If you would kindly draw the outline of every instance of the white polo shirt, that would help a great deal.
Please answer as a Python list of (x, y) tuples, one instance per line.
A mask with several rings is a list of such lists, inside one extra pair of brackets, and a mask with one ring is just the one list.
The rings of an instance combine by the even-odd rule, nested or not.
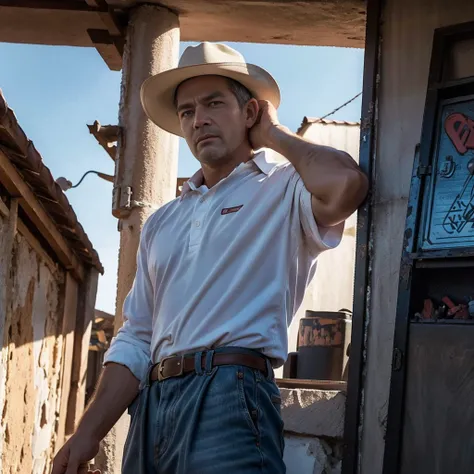
[(272, 359), (274, 367), (282, 366), (287, 357), (288, 345), (287, 328), (302, 301), (305, 289), (314, 275), (317, 254), (337, 246), (342, 236), (343, 224), (330, 228), (319, 229), (312, 214), (311, 197), (298, 174), (289, 162), (279, 163), (267, 159), (268, 151), (261, 151), (249, 162), (240, 164), (231, 174), (210, 189), (203, 185), (203, 177), (201, 169), (184, 185), (181, 196), (162, 207), (150, 217), (143, 228), (137, 260), (137, 274), (132, 288), (124, 304), (124, 324), (113, 341), (104, 362), (115, 362), (126, 366), (142, 381), (150, 361), (156, 363), (164, 357), (224, 346), (238, 346), (259, 350)]

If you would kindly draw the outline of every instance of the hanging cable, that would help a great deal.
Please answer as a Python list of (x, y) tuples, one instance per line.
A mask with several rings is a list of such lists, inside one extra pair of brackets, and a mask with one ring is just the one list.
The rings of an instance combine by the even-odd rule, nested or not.
[(352, 98), (340, 106), (336, 108), (329, 113), (320, 118), (320, 120), (323, 120), (328, 117), (332, 115), (343, 108), (348, 105), (360, 96), (362, 95), (362, 92), (360, 92)]
[(73, 185), (71, 185), (71, 189), (79, 186), (87, 175), (91, 173), (95, 174), (105, 180), (110, 181), (108, 182), (113, 182), (114, 178), (113, 176), (102, 173), (94, 170), (89, 170), (91, 171), (87, 171), (81, 178), (77, 184)]

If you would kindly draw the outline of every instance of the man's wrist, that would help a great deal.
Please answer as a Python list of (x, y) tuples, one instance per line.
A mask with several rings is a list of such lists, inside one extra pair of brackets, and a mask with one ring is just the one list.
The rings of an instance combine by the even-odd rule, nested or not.
[(279, 124), (273, 126), (270, 131), (268, 139), (267, 147), (277, 152), (277, 153), (281, 153), (281, 149), (280, 145), (282, 141), (289, 137), (294, 135), (288, 127)]
[(99, 442), (103, 439), (102, 433), (99, 433), (101, 427), (93, 426), (85, 420), (81, 421), (76, 430), (75, 433), (78, 437), (83, 437), (95, 440), (95, 441)]

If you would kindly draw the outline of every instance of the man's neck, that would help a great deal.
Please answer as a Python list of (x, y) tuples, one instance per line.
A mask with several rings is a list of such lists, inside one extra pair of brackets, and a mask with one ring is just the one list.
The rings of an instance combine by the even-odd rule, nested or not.
[(250, 152), (230, 160), (223, 160), (222, 165), (218, 166), (209, 166), (208, 164), (202, 163), (202, 168), (204, 180), (204, 184), (210, 189), (220, 181), (230, 175), (233, 170), (242, 163), (244, 163), (253, 159), (254, 155), (253, 151)]

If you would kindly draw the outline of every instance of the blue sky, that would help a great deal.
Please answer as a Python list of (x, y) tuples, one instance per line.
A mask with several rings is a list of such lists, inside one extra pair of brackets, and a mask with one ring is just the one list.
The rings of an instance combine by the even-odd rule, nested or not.
[[(0, 87), (10, 107), (15, 111), (18, 121), (41, 154), (45, 163), (51, 170), (54, 177), (64, 176), (76, 183), (85, 171), (93, 169), (113, 175), (113, 162), (85, 127), (98, 119), (102, 124), (117, 124), (121, 73), (110, 71), (94, 49), (4, 44), (0, 44)], [(228, 43), (243, 54), (247, 61), (264, 67), (278, 80), (282, 93), (282, 102), (279, 112), (280, 121), (296, 132), (304, 116), (323, 116), (362, 90), (363, 51), (351, 49)], [(111, 214), (111, 199), (112, 185), (90, 174), (78, 188), (67, 192), (67, 196), (100, 257), (107, 273), (99, 280), (97, 308), (114, 313), (119, 239), (116, 220)], [(198, 169), (198, 164), (181, 141), (178, 176), (189, 176)], [(330, 118), (355, 121), (360, 119), (360, 98)], [(188, 45), (182, 42), (181, 51)]]

